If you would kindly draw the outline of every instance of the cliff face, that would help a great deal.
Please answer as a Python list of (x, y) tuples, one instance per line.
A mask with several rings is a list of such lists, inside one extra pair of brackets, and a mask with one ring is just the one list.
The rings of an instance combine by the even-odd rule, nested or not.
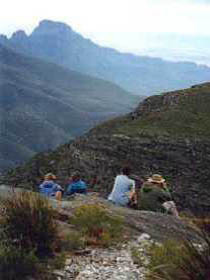
[(210, 211), (210, 193), (209, 189), (210, 175), (209, 171), (210, 161), (210, 111), (210, 84), (205, 84), (185, 90), (173, 92), (158, 96), (150, 97), (140, 104), (133, 113), (107, 122), (94, 128), (87, 134), (73, 142), (62, 146), (52, 153), (47, 153), (38, 155), (24, 166), (12, 171), (6, 178), (16, 180), (21, 186), (28, 186), (37, 184), (42, 175), (49, 171), (55, 172), (58, 176), (60, 183), (64, 183), (73, 170), (80, 170), (84, 178), (89, 181), (96, 175), (99, 181), (98, 185), (100, 192), (106, 195), (112, 188), (114, 178), (124, 164), (131, 164), (134, 173), (144, 178), (154, 173), (160, 173), (165, 177), (173, 192), (174, 197), (181, 210), (190, 210), (195, 212)]

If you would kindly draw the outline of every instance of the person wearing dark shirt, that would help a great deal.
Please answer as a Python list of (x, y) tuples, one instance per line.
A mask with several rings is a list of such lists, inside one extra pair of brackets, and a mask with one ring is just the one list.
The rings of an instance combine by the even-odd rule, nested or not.
[(170, 192), (168, 188), (167, 187), (165, 180), (162, 176), (158, 174), (154, 174), (144, 183), (139, 193), (138, 202), (138, 210), (156, 211), (154, 212), (170, 213), (178, 218), (179, 218), (179, 215), (175, 204), (173, 200)]

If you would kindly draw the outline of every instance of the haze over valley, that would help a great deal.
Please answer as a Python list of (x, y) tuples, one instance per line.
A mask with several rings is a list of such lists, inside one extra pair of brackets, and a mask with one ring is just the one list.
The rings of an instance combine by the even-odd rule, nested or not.
[(46, 62), (39, 59), (25, 56), (5, 47), (0, 44), (0, 153), (0, 169), (3, 170), (13, 166), (22, 162), (38, 152), (51, 149), (70, 140), (79, 135), (103, 120), (128, 112), (133, 108), (139, 98), (127, 92), (121, 88), (109, 82), (78, 73), (67, 69), (52, 63)]

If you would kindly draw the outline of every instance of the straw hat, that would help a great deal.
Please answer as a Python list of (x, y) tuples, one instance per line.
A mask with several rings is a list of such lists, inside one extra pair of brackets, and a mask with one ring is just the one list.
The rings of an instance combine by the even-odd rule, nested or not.
[(148, 178), (149, 183), (150, 182), (157, 183), (164, 183), (165, 181), (165, 180), (161, 175), (157, 174), (153, 174), (152, 177)]
[(44, 177), (45, 180), (55, 180), (56, 178), (56, 176), (52, 173), (47, 173)]

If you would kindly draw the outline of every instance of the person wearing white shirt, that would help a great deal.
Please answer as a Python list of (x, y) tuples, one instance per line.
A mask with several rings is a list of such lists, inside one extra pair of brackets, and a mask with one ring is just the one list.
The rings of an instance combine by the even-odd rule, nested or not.
[(123, 169), (122, 167), (122, 174), (116, 176), (113, 189), (111, 193), (108, 197), (108, 200), (118, 205), (125, 206), (127, 206), (132, 196), (135, 192), (135, 181), (129, 178), (128, 176), (130, 175), (131, 171), (132, 170), (128, 167), (124, 167)]

